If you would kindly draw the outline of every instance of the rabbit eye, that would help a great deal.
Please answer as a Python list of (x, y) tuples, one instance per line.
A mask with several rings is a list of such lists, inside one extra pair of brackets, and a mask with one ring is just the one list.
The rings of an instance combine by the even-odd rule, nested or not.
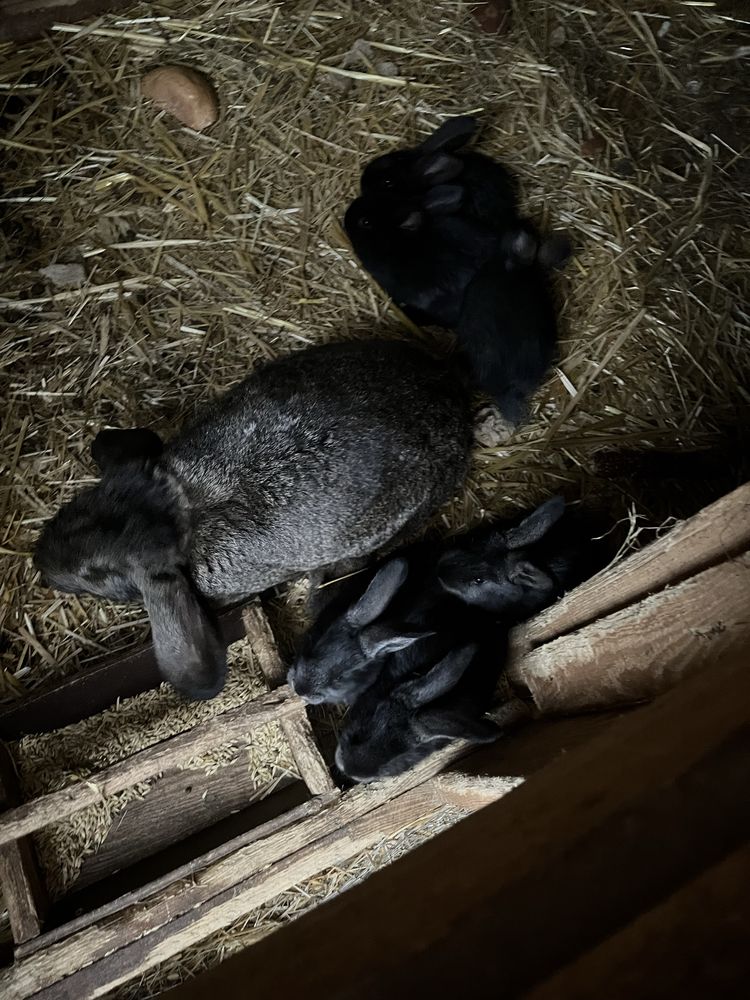
[(481, 585), (483, 582), (483, 578), (481, 577), (475, 577), (473, 581), (475, 585)]
[(393, 179), (388, 177), (382, 178), (382, 186), (387, 189), (393, 188), (394, 184)]
[(369, 218), (363, 216), (360, 218), (359, 223), (360, 227), (365, 228), (371, 228), (371, 222)]

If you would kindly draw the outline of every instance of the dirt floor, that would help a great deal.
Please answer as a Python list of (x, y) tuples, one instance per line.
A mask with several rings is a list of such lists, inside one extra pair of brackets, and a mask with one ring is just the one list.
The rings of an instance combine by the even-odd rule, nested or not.
[[(149, 626), (143, 609), (52, 593), (39, 584), (28, 557), (39, 528), (58, 505), (95, 476), (88, 445), (102, 425), (147, 425), (167, 435), (201, 402), (229, 387), (261, 360), (333, 339), (393, 335), (450, 345), (445, 335), (411, 329), (355, 262), (339, 223), (368, 158), (425, 134), (451, 114), (472, 112), (483, 122), (478, 148), (496, 155), (519, 175), (525, 210), (544, 227), (568, 230), (577, 252), (559, 284), (563, 332), (559, 363), (534, 399), (530, 423), (508, 437), (484, 408), (467, 491), (438, 519), (438, 530), (458, 530), (494, 512), (507, 514), (557, 492), (619, 520), (654, 526), (696, 510), (746, 476), (748, 391), (749, 136), (748, 31), (737, 3), (600, 2), (583, 6), (552, 0), (512, 2), (501, 33), (488, 33), (468, 2), (207, 1), (159, 0), (77, 25), (60, 25), (39, 42), (0, 47), (0, 397), (3, 407), (0, 431), (0, 699), (12, 699), (95, 658), (144, 640)], [(138, 83), (146, 70), (170, 61), (206, 71), (222, 105), (220, 121), (202, 134), (192, 133), (142, 99)], [(165, 982), (189, 973), (198, 960), (190, 956), (162, 971)], [(289, 629), (299, 628), (299, 589), (287, 600)], [(201, 964), (222, 949), (201, 950)]]

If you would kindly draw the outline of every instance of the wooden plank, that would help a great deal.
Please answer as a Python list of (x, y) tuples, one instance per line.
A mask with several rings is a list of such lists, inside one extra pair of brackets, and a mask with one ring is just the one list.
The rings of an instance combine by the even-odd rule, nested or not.
[[(119, 698), (131, 697), (158, 686), (164, 680), (159, 673), (152, 645), (148, 644), (126, 653), (98, 660), (76, 674), (53, 683), (0, 711), (0, 738), (7, 741), (16, 740), (27, 734), (52, 731), (77, 722), (96, 714), (115, 704)], [(217, 620), (222, 640), (228, 645), (244, 637), (241, 608), (237, 607), (221, 612)]]
[(287, 810), (249, 829), (182, 865), (132, 890), (117, 898), (75, 918), (16, 949), (16, 958), (22, 958), (60, 942), (78, 932), (122, 912), (129, 907), (143, 902), (174, 883), (183, 881), (189, 882), (200, 872), (216, 862), (253, 843), (263, 840), (293, 824), (318, 813), (333, 801), (333, 796), (319, 796)]
[[(34, 938), (40, 934), (43, 920), (49, 905), (47, 894), (36, 857), (33, 843), (30, 837), (24, 837), (13, 841), (0, 848), (0, 884), (9, 919), (14, 943), (19, 944)], [(0, 811), (18, 805), (21, 801), (20, 787), (12, 758), (6, 746), (0, 742)]]
[(263, 786), (257, 786), (248, 768), (247, 755), (241, 752), (235, 761), (221, 767), (208, 775), (202, 770), (172, 770), (157, 777), (148, 795), (130, 803), (119, 813), (106, 838), (96, 852), (85, 857), (73, 889), (77, 891), (159, 852), (215, 824), (229, 815), (247, 807), (263, 792)]
[(588, 952), (525, 995), (526, 1000), (602, 1000), (662, 1000), (669, 997), (720, 997), (724, 1000), (747, 995), (748, 966), (747, 949), (750, 920), (750, 848), (745, 846), (703, 873), (593, 950)]
[[(427, 818), (442, 806), (428, 783), (379, 806), (364, 816), (336, 829), (324, 838), (278, 861), (273, 867), (214, 896), (209, 903), (189, 912), (66, 978), (63, 984), (64, 996), (81, 1000), (103, 996), (119, 985), (177, 954), (188, 946), (229, 925), (276, 895), (334, 865), (342, 864), (351, 857)], [(34, 993), (36, 1000), (61, 1000), (60, 987), (55, 986)], [(18, 1000), (29, 994), (16, 993)]]
[(745, 551), (750, 547), (750, 482), (740, 487), (687, 520), (677, 524), (661, 538), (635, 553), (615, 566), (596, 575), (515, 632), (514, 644), (520, 652), (547, 642), (617, 610)]
[[(321, 841), (393, 799), (426, 782), (466, 754), (467, 744), (455, 743), (433, 755), (416, 768), (397, 778), (369, 786), (360, 786), (340, 796), (328, 796), (323, 808), (318, 807), (312, 815), (277, 830), (270, 828), (239, 849), (186, 872), (180, 870), (167, 884), (163, 879), (156, 891), (145, 896), (141, 893), (128, 909), (92, 927), (89, 921), (64, 940), (60, 931), (45, 949), (36, 949), (29, 961), (19, 962), (5, 978), (0, 977), (0, 989), (17, 990), (22, 997), (51, 986), (61, 978), (105, 957), (123, 945), (155, 932), (185, 914), (198, 910), (221, 892), (229, 894), (238, 883), (272, 871), (287, 857)], [(570, 729), (555, 720), (528, 725), (528, 738), (536, 731), (545, 749), (543, 754), (533, 754), (524, 746), (521, 760), (538, 769), (574, 742)], [(503, 756), (497, 770), (506, 777), (508, 789), (514, 785), (513, 776), (525, 777), (530, 771), (518, 769), (513, 760), (513, 741), (497, 745)], [(559, 733), (562, 742), (549, 740), (546, 733), (550, 729)], [(432, 794), (443, 804), (444, 795), (434, 785)], [(592, 731), (586, 718), (585, 732)], [(465, 762), (470, 767), (474, 755)]]
[(441, 801), (446, 805), (473, 812), (488, 805), (517, 787), (524, 781), (524, 777), (481, 777), (457, 771), (440, 775), (435, 779), (435, 790)]
[(251, 730), (269, 722), (278, 721), (304, 710), (303, 702), (286, 686), (197, 725), (189, 731), (162, 741), (77, 783), (47, 794), (7, 811), (0, 819), (0, 845), (55, 823), (108, 796), (186, 762), (192, 757), (239, 739)]
[(712, 663), (725, 649), (742, 644), (750, 650), (750, 553), (746, 553), (596, 622), (535, 649), (511, 663), (508, 672), (513, 682), (530, 690), (537, 708), (544, 713), (568, 713), (647, 700), (675, 685), (680, 680)]
[(731, 652), (709, 672), (692, 677), (658, 701), (613, 722), (603, 734), (554, 762), (501, 801), (491, 804), (352, 889), (168, 995), (171, 1000), (193, 1000), (214, 996), (242, 1000), (250, 982), (254, 996), (294, 996), (303, 982), (306, 1000), (372, 1000), (392, 996), (460, 996), (485, 997), (519, 997), (750, 841), (750, 798), (747, 794), (748, 756), (750, 752), (750, 677), (744, 649)]
[[(306, 714), (281, 722), (282, 731), (289, 745), (300, 775), (313, 795), (336, 791), (336, 786), (318, 748), (312, 728)], [(243, 622), (252, 652), (271, 690), (275, 689), (286, 681), (286, 669), (279, 655), (270, 624), (258, 601), (243, 610)]]

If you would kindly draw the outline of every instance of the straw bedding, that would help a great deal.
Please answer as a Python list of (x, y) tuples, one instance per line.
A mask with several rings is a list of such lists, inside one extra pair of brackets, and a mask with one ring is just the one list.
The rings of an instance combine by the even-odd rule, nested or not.
[[(484, 35), (466, 3), (222, 0), (159, 0), (77, 26), (58, 26), (44, 41), (0, 52), (3, 177), (0, 193), (0, 298), (3, 418), (0, 430), (2, 559), (0, 699), (12, 699), (99, 656), (141, 642), (149, 631), (143, 610), (52, 593), (38, 584), (28, 556), (41, 523), (94, 475), (87, 447), (100, 426), (138, 423), (168, 434), (198, 405), (240, 379), (257, 361), (330, 340), (370, 336), (421, 337), (446, 347), (450, 338), (409, 327), (354, 261), (339, 223), (364, 161), (394, 144), (417, 139), (452, 113), (478, 113), (483, 124), (480, 148), (499, 155), (520, 177), (524, 207), (539, 223), (569, 231), (578, 252), (559, 284), (563, 332), (559, 364), (534, 399), (531, 421), (511, 436), (486, 409), (478, 422), (476, 458), (466, 489), (438, 519), (438, 530), (459, 530), (491, 512), (509, 513), (556, 492), (650, 524), (695, 509), (741, 476), (748, 375), (746, 291), (748, 254), (747, 45), (735, 4), (600, 1), (592, 5), (536, 0), (513, 4), (509, 32)], [(164, 61), (206, 71), (221, 98), (222, 119), (204, 134), (191, 133), (140, 99), (139, 78)], [(196, 721), (207, 708), (181, 705), (161, 691), (77, 731), (97, 767), (94, 742), (122, 754)], [(702, 450), (671, 482), (640, 468), (631, 452)], [(82, 848), (107, 833), (111, 809), (80, 840), (59, 842), (61, 885), (73, 875)], [(29, 741), (20, 757), (29, 789), (52, 742)], [(252, 764), (261, 776), (288, 764), (280, 736)], [(285, 609), (291, 635), (300, 629), (298, 587)]]

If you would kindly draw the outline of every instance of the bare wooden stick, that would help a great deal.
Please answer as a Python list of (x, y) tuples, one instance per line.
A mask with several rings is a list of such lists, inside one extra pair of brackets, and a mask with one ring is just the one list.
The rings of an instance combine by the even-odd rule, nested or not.
[[(34, 938), (40, 934), (43, 919), (48, 906), (48, 899), (36, 858), (33, 845), (30, 838), (25, 837), (11, 842), (0, 848), (0, 884), (7, 909), (14, 942), (19, 944)], [(20, 804), (21, 796), (12, 759), (5, 745), (0, 742), (0, 810)]]
[(171, 768), (178, 767), (193, 757), (213, 748), (240, 739), (251, 730), (269, 722), (279, 721), (304, 710), (304, 703), (285, 686), (198, 725), (188, 732), (169, 738), (75, 784), (47, 794), (9, 810), (0, 817), (0, 846), (59, 821), (99, 801), (103, 797), (114, 794)]
[[(318, 795), (335, 792), (337, 788), (318, 748), (313, 731), (306, 714), (302, 711), (297, 717), (281, 722), (282, 731), (288, 743), (301, 777), (313, 795)], [(242, 615), (246, 633), (254, 655), (269, 686), (273, 690), (285, 682), (286, 670), (280, 658), (269, 622), (260, 604), (256, 603), (244, 609)]]
[(707, 570), (671, 588), (537, 648), (510, 664), (511, 680), (529, 689), (541, 712), (574, 712), (586, 709), (605, 708), (652, 698), (688, 675), (711, 664), (720, 653), (733, 648), (750, 647), (750, 552)]
[(676, 583), (738, 554), (750, 547), (750, 482), (705, 508), (693, 517), (678, 524), (661, 538), (609, 569), (597, 575), (564, 597), (556, 604), (515, 631), (513, 645), (519, 653), (570, 632), (662, 589), (671, 583)]

